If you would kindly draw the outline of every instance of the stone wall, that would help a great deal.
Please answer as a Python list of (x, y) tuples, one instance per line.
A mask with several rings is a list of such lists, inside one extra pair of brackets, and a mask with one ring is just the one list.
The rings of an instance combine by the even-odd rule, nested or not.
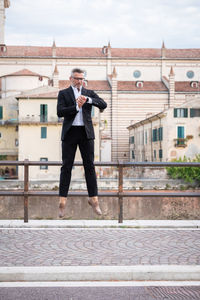
[[(162, 197), (150, 197), (146, 198), (136, 197), (134, 198), (124, 198), (124, 219), (153, 219), (157, 220), (166, 219), (181, 219), (185, 220), (200, 219), (200, 197), (189, 197), (191, 198), (183, 197), (176, 198)], [(102, 218), (94, 215), (91, 208), (87, 202), (87, 197), (74, 198), (69, 197), (66, 209), (66, 214), (65, 219), (118, 219), (118, 203), (117, 198), (107, 198), (103, 197), (99, 199), (103, 214)], [(58, 219), (58, 197), (30, 197), (29, 202), (29, 219)], [(0, 219), (23, 219), (24, 210), (23, 205), (23, 197), (14, 197), (8, 196), (4, 197), (0, 196)]]

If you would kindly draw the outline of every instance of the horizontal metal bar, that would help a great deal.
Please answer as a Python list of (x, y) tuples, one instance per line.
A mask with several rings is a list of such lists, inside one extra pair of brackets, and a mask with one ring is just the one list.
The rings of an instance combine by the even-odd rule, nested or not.
[[(200, 162), (119, 162), (101, 162), (97, 161), (93, 163), (96, 165), (94, 166), (114, 166), (119, 167), (117, 166), (130, 167), (200, 167)], [(9, 161), (4, 160), (0, 161), (0, 165), (15, 165), (22, 166), (26, 164), (30, 166), (61, 166), (63, 162), (57, 161), (46, 161), (48, 162), (40, 161)], [(78, 162), (74, 162), (74, 166), (81, 166), (84, 164), (80, 161)]]
[[(160, 192), (162, 191), (156, 192), (135, 191), (118, 193), (118, 191), (113, 191), (109, 192), (105, 191), (106, 192), (102, 191), (98, 193), (100, 198), (101, 197), (116, 197), (120, 196), (125, 197), (200, 197), (200, 192), (179, 192), (181, 191), (175, 192)], [(31, 196), (38, 196), (42, 197), (49, 196), (59, 196), (57, 191), (37, 191), (29, 190), (28, 192), (18, 191), (7, 190), (5, 191), (0, 191), (0, 196), (22, 196), (26, 195)], [(71, 191), (73, 192), (69, 192), (68, 196), (71, 197), (88, 197), (88, 193), (86, 191), (84, 192), (79, 192)]]
[[(123, 192), (122, 195), (124, 197), (200, 197), (200, 192), (159, 192), (142, 192), (136, 191), (138, 192)], [(119, 194), (120, 196), (120, 193)]]

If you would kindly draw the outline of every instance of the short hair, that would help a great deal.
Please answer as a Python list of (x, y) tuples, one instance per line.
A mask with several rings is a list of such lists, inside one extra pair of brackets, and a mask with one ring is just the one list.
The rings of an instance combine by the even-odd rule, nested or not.
[(74, 68), (73, 70), (72, 68), (71, 75), (72, 77), (74, 74), (75, 73), (82, 73), (80, 74), (85, 73), (85, 71), (79, 68)]

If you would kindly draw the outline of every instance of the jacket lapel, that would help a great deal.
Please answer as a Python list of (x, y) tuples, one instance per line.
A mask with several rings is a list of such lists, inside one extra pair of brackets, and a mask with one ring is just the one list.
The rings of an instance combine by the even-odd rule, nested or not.
[(76, 102), (73, 90), (71, 86), (69, 88), (69, 93), (71, 97), (71, 98), (75, 104)]
[(87, 96), (87, 90), (83, 87), (82, 86), (81, 94), (85, 96)]

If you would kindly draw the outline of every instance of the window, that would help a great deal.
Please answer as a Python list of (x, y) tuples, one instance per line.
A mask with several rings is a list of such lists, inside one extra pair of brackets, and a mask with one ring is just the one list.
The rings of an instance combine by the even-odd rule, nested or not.
[(17, 148), (18, 144), (19, 146), (18, 139), (15, 139), (15, 145)]
[(174, 117), (182, 117), (187, 118), (188, 116), (188, 109), (186, 108), (175, 108), (174, 111)]
[(131, 153), (132, 153), (132, 159), (135, 159), (135, 154), (133, 149)]
[(147, 144), (147, 131), (145, 131), (145, 144)]
[(143, 87), (143, 81), (137, 81), (136, 83), (136, 87), (141, 88)]
[(180, 138), (184, 138), (184, 126), (178, 126), (177, 129), (177, 137)]
[(153, 142), (157, 141), (158, 140), (157, 137), (157, 129), (153, 129), (152, 134), (153, 138)]
[(0, 139), (2, 137), (2, 133), (0, 133)]
[(198, 108), (194, 109), (196, 108), (191, 108), (190, 111), (190, 117), (200, 117), (200, 109)]
[(96, 116), (95, 115), (94, 105), (93, 107), (92, 105), (91, 116), (92, 117)]
[(141, 145), (144, 145), (144, 131), (141, 131)]
[(156, 159), (156, 150), (154, 150), (154, 159)]
[(47, 127), (41, 127), (41, 137), (42, 139), (46, 139), (47, 137)]
[(47, 104), (41, 104), (40, 107), (40, 122), (47, 122), (48, 118)]
[(4, 107), (0, 106), (0, 119), (3, 119), (3, 108)]
[(198, 88), (198, 81), (192, 81), (190, 84), (192, 88)]
[(162, 151), (163, 153), (162, 149), (159, 149), (159, 158), (161, 159), (163, 156), (163, 154)]
[(134, 136), (131, 136), (130, 139), (130, 144), (134, 144)]
[(159, 128), (158, 129), (158, 140), (161, 141), (163, 140), (163, 128), (161, 127)]
[(184, 136), (185, 138), (184, 127), (185, 126), (178, 126), (177, 129), (177, 145), (184, 145), (185, 143)]
[[(41, 165), (40, 168), (41, 170), (45, 170), (48, 169), (48, 165), (44, 166), (46, 165)], [(48, 161), (48, 158), (40, 158), (40, 161), (44, 162)]]
[(194, 72), (190, 70), (191, 71), (189, 71), (186, 73), (187, 77), (191, 79), (192, 78), (194, 77)]
[(133, 74), (133, 75), (135, 78), (139, 78), (141, 76), (141, 72), (139, 70), (135, 70)]

